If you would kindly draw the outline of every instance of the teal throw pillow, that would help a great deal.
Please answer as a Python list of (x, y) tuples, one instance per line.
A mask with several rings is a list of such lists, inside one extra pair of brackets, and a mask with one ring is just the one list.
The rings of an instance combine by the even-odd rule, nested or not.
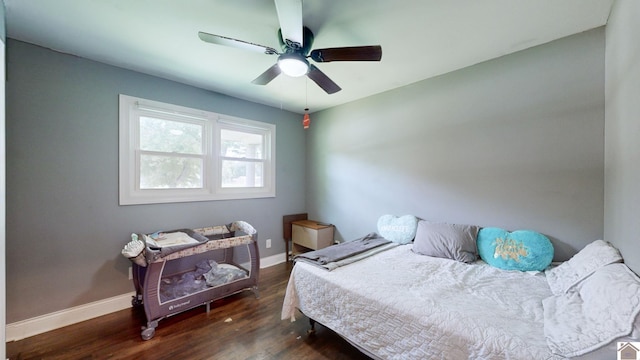
[(482, 260), (495, 267), (507, 270), (534, 271), (543, 271), (549, 266), (553, 258), (554, 250), (552, 243), (546, 236), (537, 232), (528, 230), (520, 230), (512, 232), (503, 229), (490, 227), (481, 229), (478, 234), (477, 242), (478, 252)]

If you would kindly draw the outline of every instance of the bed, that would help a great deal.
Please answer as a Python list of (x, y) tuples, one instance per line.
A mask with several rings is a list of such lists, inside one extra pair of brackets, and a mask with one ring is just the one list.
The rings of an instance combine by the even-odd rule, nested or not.
[[(640, 311), (640, 281), (623, 263), (616, 249), (602, 241), (592, 243), (566, 263), (548, 266), (545, 271), (504, 270), (486, 262), (479, 257), (462, 261), (447, 257), (426, 255), (416, 252), (418, 237), (423, 238), (418, 227), (415, 242), (390, 242), (346, 256), (318, 263), (306, 260), (319, 258), (315, 252), (306, 254), (307, 259), (297, 259), (291, 273), (282, 308), (282, 319), (294, 320), (301, 314), (331, 329), (374, 359), (562, 359), (567, 358), (590, 359), (615, 358), (618, 342), (640, 341), (640, 323), (637, 318)], [(447, 236), (435, 240), (447, 244)], [(477, 234), (470, 235), (476, 241)]]
[(259, 255), (257, 241), (257, 231), (245, 221), (237, 221), (230, 224), (193, 229), (179, 229), (153, 234), (132, 234), (132, 241), (123, 248), (123, 255), (129, 257), (133, 263), (132, 273), (136, 294), (132, 302), (134, 306), (144, 305), (147, 322), (141, 332), (142, 340), (149, 340), (153, 337), (159, 321), (169, 316), (203, 305), (209, 312), (210, 303), (221, 298), (246, 290), (252, 290), (258, 298)]

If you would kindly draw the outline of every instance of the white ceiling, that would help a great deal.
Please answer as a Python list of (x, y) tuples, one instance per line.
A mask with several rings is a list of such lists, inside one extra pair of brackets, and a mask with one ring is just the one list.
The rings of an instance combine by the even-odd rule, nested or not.
[(426, 79), (606, 24), (613, 0), (303, 0), (303, 23), (315, 33), (314, 48), (368, 45), (382, 45), (383, 53), (381, 62), (332, 62), (315, 64), (343, 89), (329, 96), (307, 77), (293, 78), (281, 75), (266, 86), (255, 85), (250, 82), (274, 63), (277, 57), (202, 42), (198, 37), (198, 30), (230, 37), (280, 49), (277, 36), (278, 20), (274, 0), (5, 0), (8, 37), (86, 58), (249, 100), (302, 113), (307, 106), (314, 112)]

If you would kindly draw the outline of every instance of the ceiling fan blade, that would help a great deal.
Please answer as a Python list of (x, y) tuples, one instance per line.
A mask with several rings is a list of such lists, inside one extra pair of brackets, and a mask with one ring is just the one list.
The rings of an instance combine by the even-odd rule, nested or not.
[(382, 56), (382, 51), (381, 46), (377, 45), (375, 46), (368, 46), (346, 47), (334, 48), (316, 49), (312, 50), (309, 56), (316, 62), (347, 61), (380, 61)]
[(197, 34), (201, 40), (209, 43), (226, 46), (243, 49), (266, 54), (278, 54), (277, 50), (273, 48), (240, 40), (228, 37), (206, 33), (201, 31)]
[(281, 71), (277, 63), (276, 63), (255, 79), (251, 82), (254, 84), (261, 85), (265, 85), (267, 84), (278, 76), (281, 72)]
[(303, 47), (303, 29), (302, 0), (275, 0), (275, 4), (282, 34), (282, 39), (285, 44), (291, 45), (291, 43), (296, 43)]
[(312, 80), (326, 92), (329, 94), (334, 94), (342, 89), (326, 75), (322, 72), (315, 66), (312, 64), (310, 64), (309, 69), (307, 76)]

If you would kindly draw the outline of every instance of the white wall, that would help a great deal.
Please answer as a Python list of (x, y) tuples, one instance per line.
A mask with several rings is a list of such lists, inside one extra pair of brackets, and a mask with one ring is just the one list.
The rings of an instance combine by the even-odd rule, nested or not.
[(625, 261), (636, 273), (640, 274), (640, 234), (638, 230), (640, 223), (640, 52), (640, 0), (616, 0), (606, 28), (606, 85), (605, 96), (606, 100), (605, 153), (605, 239), (614, 243), (619, 247), (625, 257)]
[(548, 235), (556, 246), (556, 260), (564, 260), (586, 244), (603, 236), (604, 110), (604, 29), (600, 28), (362, 100), (313, 114), (312, 127), (307, 133), (308, 175), (308, 209), (311, 217), (335, 224), (339, 238), (350, 240), (375, 230), (378, 217), (384, 214), (411, 214), (430, 220), (503, 227), (510, 230), (532, 229)]

